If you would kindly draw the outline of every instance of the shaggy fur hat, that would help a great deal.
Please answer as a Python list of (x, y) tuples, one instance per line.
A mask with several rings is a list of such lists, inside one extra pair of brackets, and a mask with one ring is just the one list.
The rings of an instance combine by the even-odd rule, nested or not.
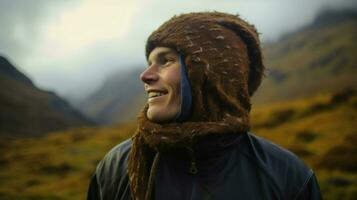
[(224, 13), (214, 12), (203, 12), (201, 13), (192, 13), (175, 16), (165, 23), (152, 33), (148, 39), (146, 47), (146, 55), (147, 57), (154, 48), (160, 46), (173, 48), (186, 57), (185, 62), (192, 89), (193, 99), (193, 115), (190, 121), (218, 121), (223, 119), (225, 115), (233, 115), (245, 118), (249, 114), (250, 108), (250, 97), (260, 85), (264, 69), (258, 34), (255, 28), (237, 16)]

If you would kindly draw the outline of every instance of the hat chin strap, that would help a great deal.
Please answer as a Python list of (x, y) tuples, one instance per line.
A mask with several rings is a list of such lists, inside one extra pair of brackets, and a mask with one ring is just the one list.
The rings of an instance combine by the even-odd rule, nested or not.
[(181, 78), (181, 92), (180, 90), (181, 98), (181, 103), (180, 110), (173, 121), (174, 122), (183, 122), (187, 120), (190, 116), (191, 115), (192, 101), (192, 94), (190, 85), (188, 77), (184, 60), (185, 60), (183, 55), (180, 54), (179, 57), (180, 70)]

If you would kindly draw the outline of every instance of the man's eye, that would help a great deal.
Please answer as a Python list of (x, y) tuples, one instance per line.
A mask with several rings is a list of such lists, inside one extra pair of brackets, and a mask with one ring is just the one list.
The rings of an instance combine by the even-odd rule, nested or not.
[(174, 61), (174, 59), (167, 57), (165, 57), (160, 60), (160, 64), (164, 65), (169, 64)]

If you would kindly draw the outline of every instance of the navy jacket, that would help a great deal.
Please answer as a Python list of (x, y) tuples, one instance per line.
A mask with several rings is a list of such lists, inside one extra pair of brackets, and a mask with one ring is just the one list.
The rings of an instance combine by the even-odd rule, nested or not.
[[(232, 199), (249, 200), (321, 200), (319, 187), (314, 172), (292, 153), (260, 137), (248, 133), (237, 136), (233, 135), (222, 138), (212, 137), (204, 140), (192, 150), (185, 149), (172, 151), (161, 155), (155, 180), (155, 189), (154, 198), (160, 200), (204, 200), (209, 199), (228, 200)], [(91, 181), (88, 193), (88, 200), (125, 200), (130, 199), (130, 188), (126, 171), (128, 156), (131, 146), (131, 140), (127, 140), (112, 149), (99, 164)], [(197, 173), (192, 173), (192, 163), (197, 170)]]

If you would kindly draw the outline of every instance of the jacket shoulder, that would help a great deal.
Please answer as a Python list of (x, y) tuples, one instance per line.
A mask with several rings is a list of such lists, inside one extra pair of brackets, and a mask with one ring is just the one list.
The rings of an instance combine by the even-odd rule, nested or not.
[(96, 171), (96, 176), (98, 185), (100, 189), (101, 196), (105, 199), (117, 193), (129, 195), (129, 185), (127, 171), (127, 165), (129, 154), (132, 144), (131, 140), (129, 138), (111, 149), (105, 156), (98, 165)]
[(132, 143), (131, 139), (128, 139), (120, 143), (114, 147), (105, 155), (104, 160), (107, 161), (111, 162), (114, 161), (118, 161), (124, 158), (127, 158), (132, 145)]
[(98, 165), (97, 168), (97, 174), (99, 171), (99, 175), (101, 175), (104, 173), (112, 173), (116, 174), (114, 170), (118, 170), (118, 166), (120, 168), (126, 168), (126, 164), (132, 144), (131, 140), (129, 139), (128, 139), (112, 148), (104, 157)]
[(300, 159), (293, 153), (288, 150), (273, 143), (265, 139), (255, 135), (249, 132), (247, 135), (249, 147), (245, 149), (245, 153), (256, 163), (260, 170), (264, 172), (279, 189), (282, 193), (285, 198), (283, 199), (293, 199), (304, 189), (314, 173), (310, 168), (306, 166), (304, 162)]

